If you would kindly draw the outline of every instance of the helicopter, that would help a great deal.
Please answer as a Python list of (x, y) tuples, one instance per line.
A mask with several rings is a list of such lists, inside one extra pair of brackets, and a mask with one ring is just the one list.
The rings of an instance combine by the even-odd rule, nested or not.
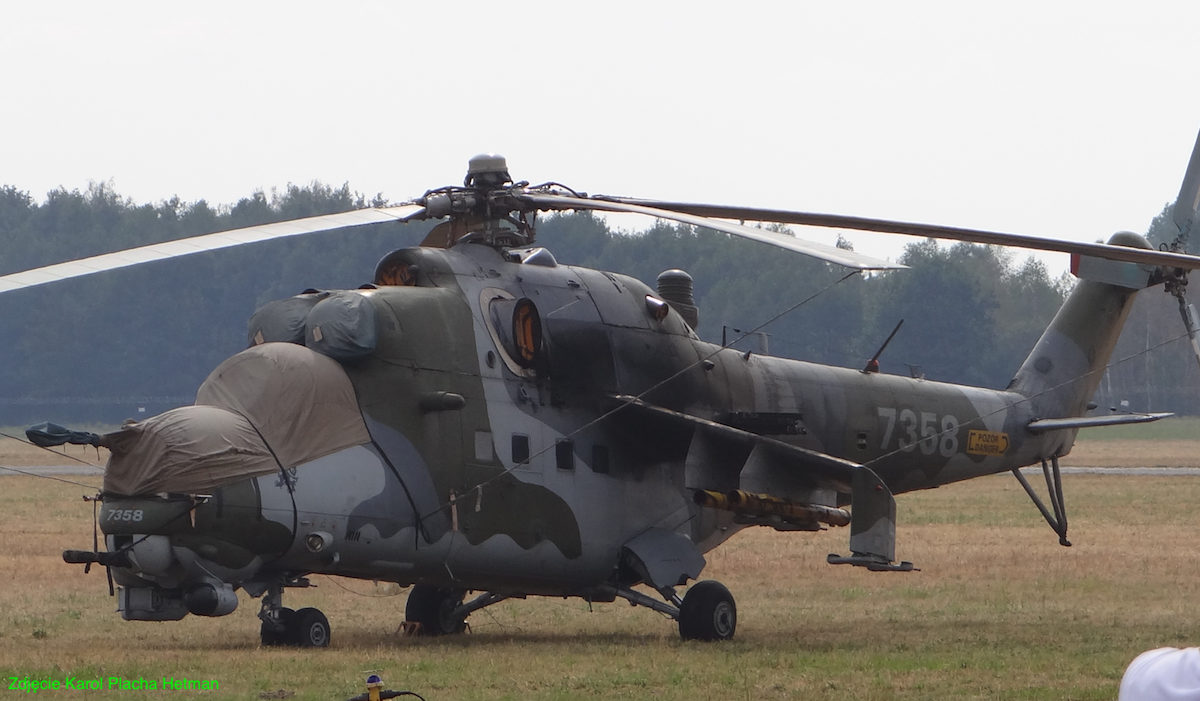
[[(425, 636), (462, 633), (470, 614), (512, 597), (576, 597), (592, 602), (628, 601), (674, 618), (683, 640), (728, 641), (737, 631), (737, 603), (725, 585), (701, 578), (707, 552), (751, 525), (794, 533), (849, 526), (849, 555), (829, 554), (828, 563), (896, 573), (917, 569), (895, 556), (896, 495), (1007, 471), (1014, 473), (1065, 546), (1069, 544), (1058, 459), (1069, 452), (1079, 428), (1152, 421), (1170, 414), (1089, 415), (1092, 398), (1137, 291), (1161, 284), (1176, 297), (1198, 358), (1196, 311), (1184, 298), (1188, 274), (1200, 259), (1182, 252), (1200, 203), (1200, 137), (1175, 206), (1178, 239), (1159, 251), (1138, 234), (1118, 232), (1105, 243), (1080, 243), (994, 232), (825, 214), (590, 195), (553, 183), (514, 182), (504, 158), (490, 153), (471, 158), (463, 185), (437, 188), (410, 202), (224, 232), (118, 252), (0, 277), (0, 292), (197, 252), (383, 221), (441, 220), (420, 244), (384, 255), (370, 283), (354, 290), (314, 290), (263, 305), (249, 320), (247, 348), (217, 366), (199, 388), (195, 402), (99, 435), (45, 423), (26, 432), (37, 445), (92, 444), (111, 450), (98, 500), (105, 549), (63, 551), (66, 563), (105, 566), (123, 620), (158, 621), (233, 613), (240, 590), (259, 600), (263, 646), (324, 647), (331, 642), (331, 625), (321, 610), (285, 608), (284, 590), (310, 586), (314, 573), (409, 585), (405, 623)], [(656, 290), (633, 277), (561, 263), (535, 240), (539, 211), (632, 212), (746, 237), (861, 272), (903, 268), (895, 263), (744, 224), (748, 221), (858, 229), (1067, 252), (1079, 281), (1008, 386), (1000, 391), (879, 373), (878, 354), (862, 369), (829, 366), (743, 351), (701, 340), (690, 275), (677, 269), (660, 274)], [(1046, 506), (1018, 468), (1041, 464), (1050, 505)]]

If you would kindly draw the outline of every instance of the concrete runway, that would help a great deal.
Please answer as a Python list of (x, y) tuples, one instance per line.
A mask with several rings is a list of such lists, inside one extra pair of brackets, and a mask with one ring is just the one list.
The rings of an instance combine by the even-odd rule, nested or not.
[[(1188, 467), (1169, 468), (1165, 467), (1129, 467), (1113, 468), (1091, 467), (1060, 467), (1061, 474), (1097, 474), (1151, 476), (1200, 476), (1200, 468)], [(1042, 474), (1042, 468), (1037, 466), (1022, 468), (1024, 474)]]

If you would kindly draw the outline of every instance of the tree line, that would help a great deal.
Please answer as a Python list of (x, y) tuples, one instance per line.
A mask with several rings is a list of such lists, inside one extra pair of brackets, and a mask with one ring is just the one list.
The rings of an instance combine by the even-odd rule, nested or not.
[[(994, 247), (918, 240), (907, 246), (900, 260), (911, 270), (847, 277), (844, 269), (708, 230), (660, 222), (632, 235), (614, 231), (590, 212), (548, 216), (541, 221), (538, 243), (551, 249), (559, 262), (627, 273), (652, 285), (661, 270), (683, 267), (695, 278), (701, 337), (757, 351), (762, 335), (736, 340), (749, 330), (762, 330), (773, 355), (862, 368), (901, 319), (904, 323), (880, 359), (884, 371), (989, 387), (1005, 387), (1071, 288), (1069, 276), (1054, 278), (1040, 262)], [(246, 320), (262, 303), (313, 288), (352, 288), (370, 280), (376, 261), (393, 249), (417, 244), (428, 230), (428, 223), (374, 225), (194, 255), (6, 294), (0, 309), (0, 426), (49, 420), (112, 423), (190, 403), (200, 382), (222, 360), (246, 346)], [(14, 187), (0, 187), (0, 274), (116, 250), (237, 227), (387, 204), (386, 199), (320, 183), (252, 194), (229, 206), (171, 200), (141, 205), (119, 195), (109, 183), (97, 183), (84, 191), (57, 189), (40, 202)], [(1182, 329), (1172, 298), (1154, 289), (1143, 294), (1113, 359), (1126, 358), (1106, 376), (1099, 399), (1105, 406), (1127, 400), (1133, 409), (1200, 413), (1200, 373), (1184, 342), (1168, 340)]]

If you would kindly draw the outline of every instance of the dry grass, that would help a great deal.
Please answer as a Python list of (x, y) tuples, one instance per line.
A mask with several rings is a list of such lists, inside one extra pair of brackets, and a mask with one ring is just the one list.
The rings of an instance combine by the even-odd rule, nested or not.
[(1081, 441), (1075, 445), (1070, 454), (1061, 460), (1061, 464), (1067, 466), (1112, 467), (1200, 467), (1200, 440), (1167, 440), (1155, 441), (1120, 439), (1101, 441)]
[(1070, 454), (1062, 460), (1062, 465), (1102, 467), (1200, 467), (1200, 417), (1175, 417), (1151, 423), (1081, 430), (1076, 444)]
[[(95, 491), (96, 477), (71, 478), (90, 487), (24, 477), (0, 478), (0, 675), (57, 679), (123, 677), (217, 679), (220, 692), (169, 692), (171, 697), (246, 698), (283, 688), (303, 699), (342, 699), (361, 692), (364, 672), (377, 669), (391, 688), (416, 690), (428, 699), (629, 698), (696, 699), (1113, 699), (1123, 667), (1139, 652), (1159, 645), (1200, 643), (1200, 623), (1193, 604), (1200, 592), (1200, 548), (1194, 547), (1200, 528), (1200, 478), (1067, 475), (1064, 479), (1075, 547), (1063, 549), (1011, 476), (998, 476), (900, 497), (898, 553), (924, 570), (915, 574), (879, 574), (823, 564), (827, 552), (846, 552), (847, 529), (811, 534), (782, 534), (760, 529), (743, 533), (710, 555), (705, 577), (724, 581), (739, 600), (738, 638), (730, 644), (709, 645), (679, 642), (673, 623), (643, 608), (556, 600), (509, 601), (472, 617), (473, 635), (429, 641), (400, 638), (393, 633), (403, 617), (404, 592), (393, 586), (315, 576), (316, 590), (288, 592), (288, 605), (321, 607), (333, 624), (334, 647), (320, 652), (258, 648), (256, 602), (247, 598), (232, 616), (216, 619), (189, 618), (177, 623), (121, 622), (99, 569), (85, 576), (81, 568), (61, 563), (61, 549), (90, 547), (92, 508), (79, 497)], [(120, 691), (75, 692), (71, 698), (122, 698)]]
[(334, 648), (322, 651), (262, 650), (257, 643), (256, 601), (249, 600), (232, 616), (161, 624), (122, 622), (107, 595), (102, 570), (87, 575), (59, 559), (61, 549), (91, 545), (91, 507), (78, 499), (90, 489), (24, 477), (0, 479), (0, 529), (5, 536), (0, 565), (0, 674), (49, 678), (176, 677), (219, 680), (221, 692), (196, 694), (212, 698), (249, 698), (280, 688), (298, 692), (298, 698), (337, 699), (359, 693), (364, 670), (379, 670), (392, 688), (412, 688), (430, 699), (627, 697), (695, 699), (764, 698), (878, 699), (1113, 698), (1122, 669), (1137, 652), (1164, 644), (1191, 644), (1200, 640), (1200, 624), (1194, 614), (1200, 553), (1194, 546), (1200, 517), (1190, 505), (1200, 499), (1200, 477), (1066, 476), (1074, 548), (1061, 548), (1011, 477), (999, 476), (900, 498), (899, 552), (925, 571), (909, 574), (878, 574), (824, 564), (825, 553), (846, 551), (845, 528), (813, 535), (751, 530), (710, 555), (705, 577), (723, 580), (739, 599), (740, 621), (737, 641), (717, 646), (679, 642), (672, 623), (651, 612), (618, 604), (587, 605), (578, 601), (538, 600), (505, 603), (473, 617), (474, 634), (451, 640), (417, 641), (393, 635), (403, 615), (403, 593), (390, 586), (317, 577), (318, 589), (289, 593), (289, 605), (322, 607), (334, 624)]

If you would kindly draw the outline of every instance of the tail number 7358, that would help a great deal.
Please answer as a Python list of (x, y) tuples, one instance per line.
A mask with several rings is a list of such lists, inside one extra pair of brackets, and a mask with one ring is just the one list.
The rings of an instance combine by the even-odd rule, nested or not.
[(898, 448), (905, 452), (911, 452), (918, 448), (922, 454), (931, 455), (938, 453), (944, 457), (950, 457), (958, 451), (959, 443), (958, 435), (959, 421), (954, 415), (946, 414), (940, 418), (933, 412), (917, 412), (911, 409), (898, 409), (890, 407), (878, 407), (878, 415), (885, 423), (880, 448), (885, 450), (890, 447), (893, 435), (897, 435)]

